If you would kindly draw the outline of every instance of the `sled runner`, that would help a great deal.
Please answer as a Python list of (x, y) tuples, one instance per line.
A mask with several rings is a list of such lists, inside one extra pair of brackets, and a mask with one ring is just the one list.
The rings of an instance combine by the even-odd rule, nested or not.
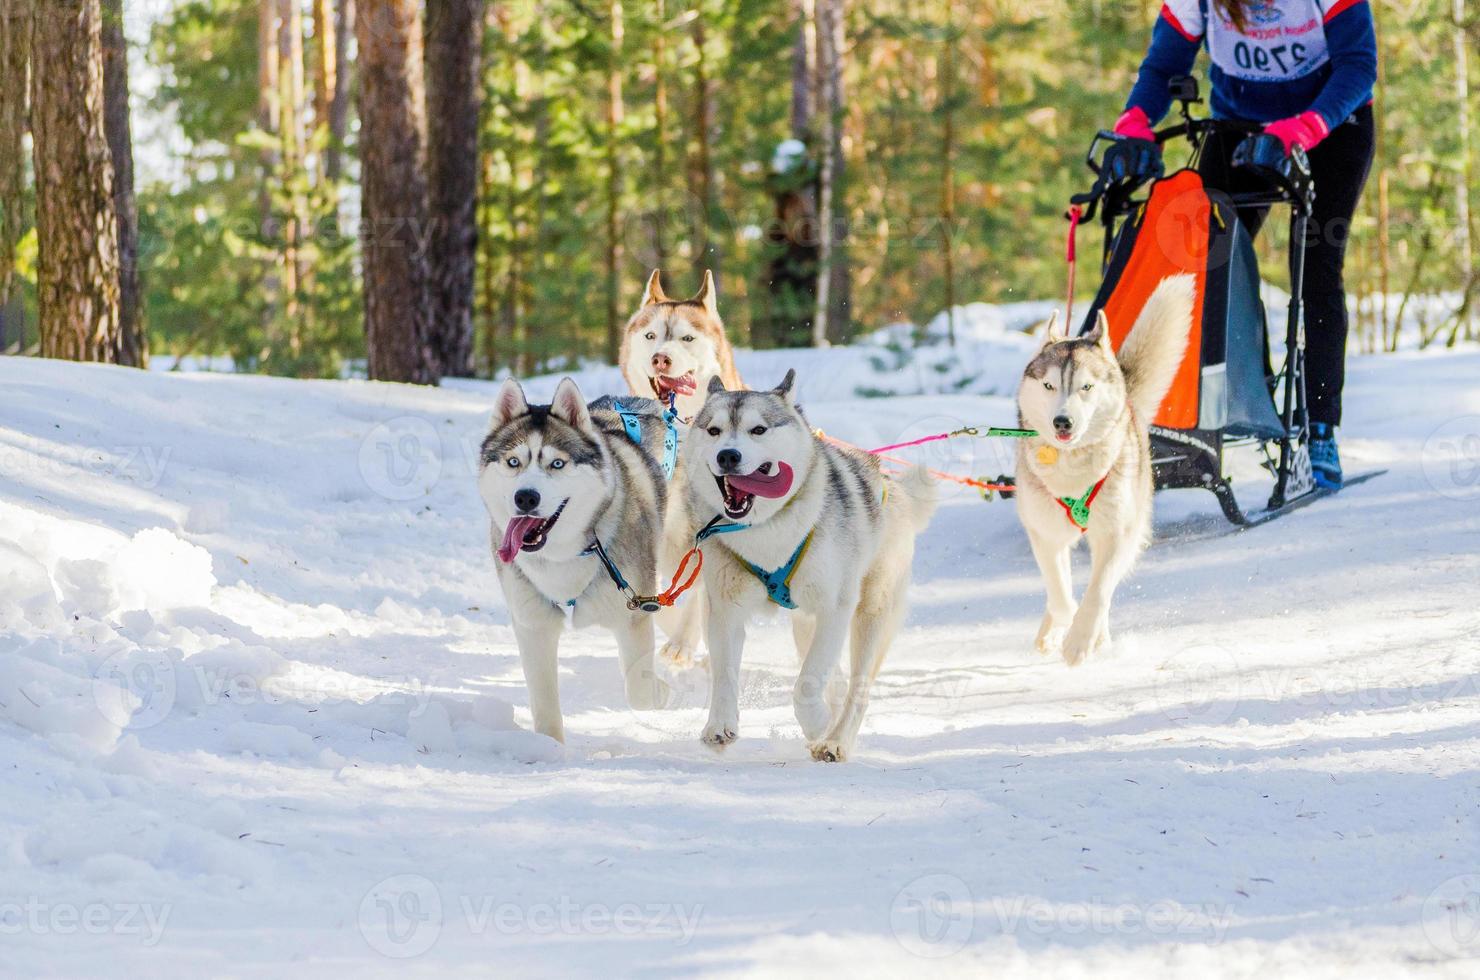
[[(1095, 174), (1093, 188), (1072, 198), (1071, 222), (1099, 217), (1103, 230), (1102, 283), (1079, 333), (1090, 331), (1100, 310), (1106, 311), (1117, 350), (1151, 291), (1167, 276), (1188, 272), (1196, 277), (1197, 294), (1188, 349), (1172, 387), (1150, 428), (1156, 488), (1203, 488), (1214, 492), (1227, 519), (1241, 527), (1263, 522), (1324, 495), (1314, 484), (1309, 460), (1302, 294), (1306, 236), (1314, 195), (1308, 159), (1298, 146), (1287, 156), (1283, 144), (1256, 124), (1193, 117), (1192, 106), (1199, 103), (1197, 80), (1185, 76), (1171, 82), (1172, 97), (1181, 105), (1182, 122), (1155, 133), (1158, 145), (1185, 138), (1192, 149), (1189, 167), (1164, 176), (1162, 155), (1148, 142), (1101, 131), (1092, 143), (1085, 161)], [(1291, 213), (1289, 263), (1291, 290), (1282, 367), (1273, 371), (1258, 268), (1251, 236), (1238, 217), (1238, 208), (1288, 206)], [(1265, 509), (1253, 513), (1240, 506), (1224, 466), (1225, 449), (1257, 445), (1275, 482)], [(1235, 169), (1258, 176), (1258, 190), (1233, 194), (1206, 186), (1196, 167), (1206, 140), (1216, 132), (1243, 138), (1232, 159)], [(1346, 480), (1349, 485), (1378, 474), (1367, 474)]]

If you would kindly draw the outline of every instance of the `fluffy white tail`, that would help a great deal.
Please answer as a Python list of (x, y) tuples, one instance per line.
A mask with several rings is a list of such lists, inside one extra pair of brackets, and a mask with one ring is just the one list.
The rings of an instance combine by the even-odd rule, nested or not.
[(1157, 411), (1170, 388), (1187, 347), (1195, 301), (1196, 277), (1188, 273), (1164, 278), (1149, 297), (1116, 356), (1125, 377), (1129, 402), (1140, 418), (1148, 422)]
[(918, 466), (911, 466), (902, 474), (892, 479), (894, 492), (907, 499), (909, 518), (916, 533), (921, 533), (927, 528), (938, 505), (938, 490), (935, 480), (926, 468)]

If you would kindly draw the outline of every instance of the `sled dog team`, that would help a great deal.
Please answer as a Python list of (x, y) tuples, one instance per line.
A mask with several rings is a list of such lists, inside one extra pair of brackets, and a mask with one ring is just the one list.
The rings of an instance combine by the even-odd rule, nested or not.
[[(536, 731), (563, 741), (556, 652), (567, 615), (576, 628), (596, 624), (614, 633), (629, 706), (637, 709), (663, 709), (671, 693), (654, 660), (689, 665), (703, 643), (709, 654), (710, 699), (702, 741), (719, 749), (738, 738), (741, 660), (748, 619), (770, 607), (789, 609), (800, 663), (793, 691), (794, 712), (815, 760), (844, 761), (853, 751), (873, 682), (904, 616), (915, 542), (937, 507), (933, 479), (920, 467), (886, 475), (877, 456), (820, 438), (797, 401), (794, 370), (770, 390), (747, 390), (736, 372), (710, 273), (692, 299), (670, 300), (655, 271), (625, 332), (619, 361), (630, 394), (588, 402), (571, 379), (561, 380), (550, 405), (531, 405), (515, 379), (500, 389), (480, 457), (479, 492), (490, 514), (495, 563), (517, 641)], [(1115, 351), (1104, 315), (1084, 336), (1071, 337), (1051, 320), (1041, 348), (1025, 370), (1018, 393), (1019, 425), (1038, 434), (1019, 441), (1016, 506), (1046, 584), (1047, 605), (1035, 645), (1073, 665), (1109, 642), (1108, 611), (1115, 590), (1149, 540), (1153, 488), (1147, 426), (1173, 381), (1187, 344), (1194, 304), (1194, 278), (1183, 275), (1163, 280)], [(1070, 578), (1070, 554), (1081, 538), (1090, 544), (1093, 569), (1082, 603), (1075, 605)], [(686, 557), (701, 568), (691, 591), (675, 606), (655, 601)], [(657, 651), (657, 627), (667, 640)]]

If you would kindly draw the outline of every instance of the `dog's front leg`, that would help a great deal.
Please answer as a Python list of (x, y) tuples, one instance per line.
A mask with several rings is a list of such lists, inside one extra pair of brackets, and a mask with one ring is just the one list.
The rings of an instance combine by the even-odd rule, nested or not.
[(629, 616), (615, 630), (628, 705), (637, 710), (652, 710), (666, 707), (670, 691), (668, 684), (657, 674), (654, 662), (655, 632), (653, 619), (650, 614), (638, 612)]
[(564, 624), (562, 616), (550, 609), (547, 615), (545, 610), (526, 610), (513, 624), (530, 703), (534, 731), (560, 741), (564, 740), (558, 681), (558, 642)]
[(1041, 572), (1046, 590), (1046, 611), (1035, 641), (1035, 647), (1041, 653), (1051, 653), (1060, 645), (1076, 614), (1076, 607), (1072, 592), (1071, 555), (1074, 542), (1071, 538), (1066, 544), (1030, 530), (1029, 537), (1032, 550)]
[(816, 614), (811, 640), (794, 686), (794, 712), (808, 743), (815, 743), (825, 735), (832, 723), (834, 698), (829, 698), (829, 687), (835, 676), (849, 629), (849, 613), (857, 602), (856, 597), (840, 602), (838, 608)]
[(724, 601), (724, 585), (711, 579), (707, 590), (706, 623), (706, 640), (710, 655), (710, 695), (709, 718), (700, 738), (707, 744), (721, 749), (738, 737), (738, 705), (741, 663), (745, 634), (745, 612), (734, 603)]
[(1114, 592), (1133, 564), (1140, 551), (1139, 540), (1133, 540), (1114, 529), (1107, 529), (1101, 533), (1091, 532), (1092, 571), (1083, 601), (1064, 640), (1063, 657), (1068, 666), (1076, 666), (1092, 653), (1110, 641), (1108, 618)]

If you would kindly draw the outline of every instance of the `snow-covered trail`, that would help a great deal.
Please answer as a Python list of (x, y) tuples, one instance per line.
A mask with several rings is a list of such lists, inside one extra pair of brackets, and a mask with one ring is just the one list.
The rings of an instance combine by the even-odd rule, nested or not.
[[(1225, 536), (1211, 495), (1185, 492), (1158, 498), (1158, 539), (1118, 599), (1115, 647), (1075, 672), (1031, 652), (1042, 597), (1012, 504), (952, 494), (920, 544), (910, 621), (882, 671), (855, 762), (833, 767), (810, 762), (789, 706), (795, 656), (783, 621), (751, 631), (740, 742), (719, 756), (698, 745), (706, 680), (698, 670), (677, 678), (685, 705), (659, 714), (625, 710), (611, 640), (596, 631), (566, 636), (561, 653), (567, 748), (530, 734), (518, 659), (492, 569), (472, 469), (493, 389), (476, 383), (435, 391), (380, 385), (140, 372), (0, 358), (0, 974), (274, 975), (348, 968), (359, 974), (795, 974), (827, 966), (880, 977), (919, 967), (950, 975), (1475, 974), (1480, 949), (1480, 353), (1353, 359), (1343, 446), (1349, 471), (1387, 466), (1388, 475), (1252, 532)], [(1012, 416), (1007, 399), (972, 395), (862, 399), (832, 377), (826, 352), (798, 355), (809, 415), (829, 433), (867, 445)], [(1004, 447), (959, 442), (923, 458), (966, 474), (1008, 470)], [(770, 353), (741, 366), (762, 380), (789, 355)]]

